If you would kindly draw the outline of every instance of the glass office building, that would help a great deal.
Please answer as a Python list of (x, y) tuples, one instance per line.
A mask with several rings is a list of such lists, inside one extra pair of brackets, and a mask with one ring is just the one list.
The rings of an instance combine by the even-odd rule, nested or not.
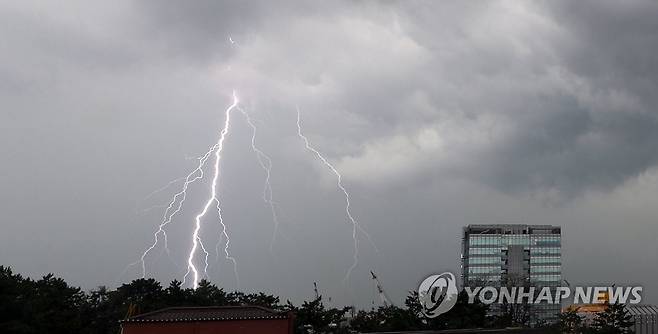
[[(480, 286), (535, 287), (537, 293), (544, 287), (551, 287), (554, 294), (556, 288), (561, 285), (561, 230), (560, 226), (540, 225), (469, 225), (464, 228), (462, 258), (462, 281), (464, 286), (476, 287)], [(556, 322), (561, 309), (560, 304), (545, 304), (528, 305), (529, 324), (548, 323)], [(490, 308), (492, 314), (501, 314), (504, 306), (497, 304), (492, 304)]]

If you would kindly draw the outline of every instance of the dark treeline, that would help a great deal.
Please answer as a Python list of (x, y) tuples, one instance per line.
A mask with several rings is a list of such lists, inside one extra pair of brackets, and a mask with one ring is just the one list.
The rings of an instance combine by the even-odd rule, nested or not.
[[(197, 289), (183, 288), (180, 281), (172, 281), (167, 288), (154, 279), (138, 279), (112, 290), (102, 287), (86, 292), (76, 287), (71, 287), (65, 281), (50, 274), (37, 281), (12, 272), (11, 268), (0, 266), (0, 333), (48, 333), (119, 334), (119, 321), (129, 316), (173, 306), (208, 306), (257, 305), (280, 311), (291, 311), (296, 314), (296, 333), (341, 333), (409, 330), (503, 327), (524, 325), (515, 322), (510, 316), (487, 317), (488, 307), (480, 303), (468, 304), (466, 293), (461, 293), (454, 308), (447, 313), (430, 320), (420, 316), (421, 307), (414, 292), (406, 298), (404, 307), (390, 306), (357, 311), (348, 308), (331, 308), (324, 305), (321, 297), (295, 305), (289, 301), (282, 303), (278, 297), (262, 293), (227, 292), (207, 281), (202, 281)], [(598, 329), (608, 328), (598, 331), (584, 325), (581, 318), (572, 311), (561, 316), (561, 333), (626, 333), (614, 330), (622, 320), (624, 330), (631, 325), (623, 305), (611, 307), (610, 311), (597, 318)]]
[(227, 292), (207, 281), (202, 281), (196, 290), (182, 287), (181, 281), (172, 281), (166, 288), (154, 279), (138, 279), (112, 290), (102, 287), (86, 292), (76, 287), (69, 286), (67, 282), (50, 274), (37, 281), (12, 272), (11, 268), (0, 266), (0, 333), (102, 333), (115, 334), (119, 332), (119, 321), (130, 314), (134, 315), (172, 306), (205, 306), (258, 305), (281, 311), (293, 311), (296, 316), (297, 333), (305, 333), (310, 329), (317, 333), (326, 332), (339, 333), (348, 331), (347, 327), (359, 331), (454, 328), (477, 327), (484, 326), (486, 308), (482, 304), (471, 305), (460, 303), (449, 313), (429, 322), (423, 320), (419, 315), (420, 308), (414, 296), (410, 295), (404, 308), (392, 306), (355, 312), (350, 308), (329, 308), (324, 305), (322, 297), (296, 305), (289, 301), (283, 302), (278, 297), (262, 293)]

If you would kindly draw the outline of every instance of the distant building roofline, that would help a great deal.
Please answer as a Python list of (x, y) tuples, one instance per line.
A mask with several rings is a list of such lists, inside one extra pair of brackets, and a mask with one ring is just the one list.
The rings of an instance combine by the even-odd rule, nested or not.
[(529, 228), (559, 228), (562, 226), (552, 225), (543, 225), (523, 224), (470, 224), (465, 226), (467, 227), (465, 228), (488, 228), (486, 227), (493, 228), (507, 227), (516, 228), (520, 228), (524, 227)]
[(209, 306), (207, 307), (170, 307), (142, 314), (120, 321), (122, 323), (143, 323), (166, 322), (185, 322), (208, 321), (247, 320), (258, 320), (287, 319), (293, 316), (288, 312), (280, 312), (267, 308), (259, 306)]
[[(551, 225), (541, 225), (519, 224), (469, 224), (464, 227), (464, 231), (465, 233), (469, 232), (475, 234), (539, 234), (543, 233), (554, 234), (561, 234), (561, 226)], [(532, 233), (537, 232), (539, 233)]]

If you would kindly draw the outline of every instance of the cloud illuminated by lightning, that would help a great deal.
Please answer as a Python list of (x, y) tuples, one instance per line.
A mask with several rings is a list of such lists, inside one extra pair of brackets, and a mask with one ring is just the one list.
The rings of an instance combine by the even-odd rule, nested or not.
[(297, 122), (298, 136), (304, 141), (306, 149), (313, 153), (336, 177), (337, 183), (337, 187), (343, 192), (346, 204), (345, 207), (345, 211), (350, 223), (352, 224), (352, 235), (354, 246), (353, 262), (351, 266), (348, 270), (343, 281), (344, 282), (348, 281), (352, 272), (358, 264), (359, 252), (357, 231), (362, 232), (374, 247), (374, 244), (368, 233), (362, 228), (351, 212), (351, 208), (350, 195), (342, 183), (342, 176), (334, 166), (316, 149), (311, 145), (307, 137), (302, 133), (301, 122), (301, 114), (299, 108), (297, 108)]

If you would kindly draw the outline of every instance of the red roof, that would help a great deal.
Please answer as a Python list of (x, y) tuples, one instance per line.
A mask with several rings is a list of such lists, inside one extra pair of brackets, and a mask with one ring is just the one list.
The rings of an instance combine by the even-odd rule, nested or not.
[(246, 320), (277, 319), (286, 319), (290, 316), (287, 313), (279, 312), (263, 307), (257, 306), (222, 306), (218, 307), (176, 307), (168, 308), (132, 317), (122, 321), (129, 323), (154, 322), (177, 322), (200, 321)]

